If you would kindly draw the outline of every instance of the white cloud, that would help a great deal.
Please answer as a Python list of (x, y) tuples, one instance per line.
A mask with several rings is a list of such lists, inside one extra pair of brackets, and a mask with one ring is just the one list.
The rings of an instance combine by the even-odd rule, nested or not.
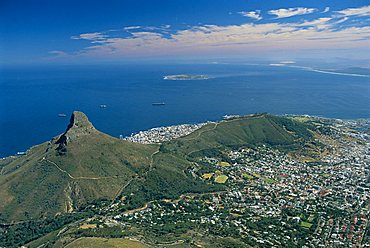
[(123, 30), (128, 31), (126, 32), (131, 32), (133, 30), (140, 30), (138, 29), (143, 30), (151, 31), (158, 30), (167, 30), (171, 28), (171, 25), (169, 25), (165, 24), (167, 25), (157, 26), (159, 27), (153, 26), (128, 26), (123, 28)]
[(293, 8), (283, 9), (271, 10), (267, 12), (271, 15), (275, 15), (277, 19), (281, 18), (285, 18), (294, 16), (299, 15), (309, 14), (314, 12), (318, 10), (314, 8), (310, 8), (298, 7), (297, 8)]
[(325, 9), (320, 13), (326, 13), (330, 11), (330, 7), (325, 7)]
[(297, 24), (297, 26), (305, 27), (304, 26), (310, 27), (314, 27), (318, 29), (326, 29), (332, 27), (333, 24), (329, 22), (334, 18), (327, 17), (325, 18), (320, 18), (310, 21), (305, 21), (302, 23)]
[(128, 26), (123, 28), (125, 30), (141, 29), (140, 28), (142, 27), (140, 26)]
[(349, 8), (339, 11), (337, 11), (335, 12), (345, 16), (370, 16), (370, 4), (369, 6), (365, 6), (358, 8)]
[(132, 33), (132, 34), (134, 38), (138, 38), (144, 40), (152, 40), (150, 41), (156, 40), (162, 38), (162, 35), (160, 33), (152, 32), (136, 32)]
[(108, 37), (100, 32), (95, 32), (93, 33), (87, 33), (81, 34), (77, 36), (73, 36), (70, 38), (75, 39), (82, 39), (95, 41), (96, 40), (102, 40), (106, 38), (106, 37)]
[(149, 30), (149, 31), (160, 30), (167, 30), (171, 28), (171, 26), (169, 25), (163, 25), (158, 27), (154, 26), (150, 26), (142, 27), (142, 29)]
[(227, 26), (207, 25), (199, 26), (177, 32), (168, 37), (163, 36), (160, 32), (134, 32), (131, 37), (113, 38), (108, 38), (94, 42), (94, 45), (86, 48), (78, 53), (79, 56), (111, 56), (120, 58), (127, 56), (151, 56), (201, 54), (216, 53), (223, 52), (240, 54), (241, 51), (248, 53), (266, 52), (266, 51), (318, 49), (333, 49), (367, 47), (370, 33), (370, 27), (353, 27), (339, 30), (335, 30), (327, 26), (325, 30), (303, 27), (309, 25), (319, 25), (328, 21), (328, 19), (320, 19), (310, 22), (282, 24), (278, 23), (254, 24), (231, 25)]
[(254, 11), (247, 12), (243, 11), (238, 13), (241, 14), (243, 16), (251, 18), (257, 20), (261, 20), (262, 18), (261, 13), (260, 15), (260, 10), (258, 10)]
[[(70, 38), (88, 40), (90, 45), (79, 51), (73, 52), (70, 56), (109, 58), (143, 57), (176, 55), (177, 56), (185, 55), (230, 54), (253, 54), (274, 52), (289, 51), (293, 52), (312, 50), (323, 52), (333, 51), (335, 49), (345, 51), (356, 50), (369, 51), (368, 43), (370, 35), (370, 25), (365, 26), (362, 21), (359, 26), (353, 21), (340, 24), (350, 19), (354, 21), (357, 19), (336, 14), (329, 17), (323, 17), (312, 20), (289, 22), (280, 22), (276, 21), (265, 23), (247, 23), (236, 25), (197, 25), (172, 32), (167, 25), (150, 28), (141, 26), (126, 27), (128, 32), (121, 36), (117, 33), (112, 34), (108, 31), (81, 34)], [(291, 13), (279, 14), (279, 18), (315, 11), (314, 10), (297, 11)], [(57, 56), (67, 56), (61, 51), (52, 51), (51, 53)], [(348, 14), (348, 9), (342, 11)]]

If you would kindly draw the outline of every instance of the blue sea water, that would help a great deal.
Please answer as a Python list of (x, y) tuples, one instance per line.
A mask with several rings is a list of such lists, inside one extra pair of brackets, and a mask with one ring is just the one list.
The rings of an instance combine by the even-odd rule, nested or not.
[[(259, 112), (267, 112), (275, 114), (307, 114), (338, 118), (370, 118), (370, 78), (326, 74), (294, 68), (263, 65), (236, 65), (224, 64), (182, 65), (145, 65), (65, 66), (0, 69), (0, 157), (8, 156), (27, 149), (31, 146), (48, 140), (65, 130), (70, 118), (57, 117), (59, 112), (70, 115), (73, 110), (80, 110), (85, 112), (96, 128), (113, 136), (125, 135), (154, 127), (174, 124), (203, 122), (209, 120), (220, 120), (224, 114), (247, 114)], [(210, 80), (178, 81), (164, 80), (162, 76), (172, 74), (206, 74), (211, 76)], [(165, 102), (166, 106), (152, 106), (152, 102)], [(100, 109), (99, 104), (106, 104), (108, 108)]]

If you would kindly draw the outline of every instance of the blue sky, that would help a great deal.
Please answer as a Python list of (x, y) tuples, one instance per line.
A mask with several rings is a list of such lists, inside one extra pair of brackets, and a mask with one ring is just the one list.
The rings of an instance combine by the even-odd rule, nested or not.
[(247, 0), (160, 0), (152, 1), (134, 0), (115, 1), (107, 0), (103, 1), (37, 0), (22, 1), (16, 0), (1, 0), (0, 5), (0, 55), (2, 64), (69, 63), (94, 63), (136, 61), (141, 60), (181, 60), (226, 58), (251, 59), (289, 59), (312, 58), (366, 60), (370, 53), (370, 1), (316, 0), (311, 1)]

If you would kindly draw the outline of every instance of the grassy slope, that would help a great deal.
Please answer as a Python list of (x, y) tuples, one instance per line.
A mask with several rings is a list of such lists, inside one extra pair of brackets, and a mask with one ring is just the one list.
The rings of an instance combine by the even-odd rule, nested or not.
[(173, 152), (184, 156), (188, 156), (195, 152), (208, 149), (234, 146), (249, 145), (264, 144), (284, 146), (295, 145), (305, 138), (310, 138), (310, 134), (304, 126), (303, 124), (299, 124), (285, 118), (268, 115), (258, 115), (256, 116), (250, 116), (228, 121), (223, 121), (218, 124), (212, 123), (208, 124), (195, 132), (185, 137), (177, 139), (162, 145), (161, 150), (168, 152)]
[[(150, 200), (161, 199), (170, 199), (177, 198), (182, 194), (191, 192), (195, 193), (200, 192), (212, 191), (220, 189), (220, 187), (206, 184), (206, 183), (184, 172), (186, 168), (190, 166), (191, 163), (182, 157), (169, 153), (160, 152), (154, 158), (154, 169), (141, 180), (133, 181), (124, 193), (128, 198), (133, 207), (140, 207)], [(135, 195), (130, 196), (131, 192)]]
[[(1, 217), (6, 220), (21, 220), (31, 216), (35, 218), (52, 215), (58, 212), (66, 212), (72, 205), (77, 206), (94, 199), (101, 198), (113, 199), (122, 186), (135, 175), (149, 168), (151, 155), (158, 147), (141, 145), (119, 140), (96, 131), (89, 136), (85, 136), (69, 145), (67, 155), (57, 156), (55, 151), (56, 145), (47, 142), (29, 149), (27, 156), (21, 156), (5, 166), (0, 177), (0, 209)], [(67, 171), (74, 179), (68, 175), (60, 170)], [(78, 177), (99, 178), (99, 179), (87, 179)], [(60, 169), (49, 161), (56, 163)]]

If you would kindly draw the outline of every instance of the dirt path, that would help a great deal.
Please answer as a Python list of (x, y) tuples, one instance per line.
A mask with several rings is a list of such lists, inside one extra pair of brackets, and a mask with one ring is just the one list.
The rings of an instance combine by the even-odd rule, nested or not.
[(44, 157), (43, 157), (41, 161), (45, 161), (53, 165), (60, 171), (63, 173), (67, 174), (68, 177), (75, 180), (98, 180), (105, 179), (122, 178), (127, 178), (127, 176), (116, 176), (98, 177), (76, 177), (72, 175), (68, 172), (59, 167), (56, 163)]
[(201, 131), (198, 132), (197, 136), (192, 138), (188, 138), (184, 137), (183, 139), (188, 141), (191, 140), (195, 140), (199, 138), (203, 133), (215, 130), (219, 124), (221, 122), (217, 122), (215, 123), (211, 123), (215, 125), (214, 126), (213, 128)]
[[(138, 176), (140, 175), (136, 175), (136, 176), (132, 178), (117, 192), (110, 205), (112, 205), (115, 201), (122, 193), (130, 184), (132, 181), (140, 177)], [(141, 177), (145, 176), (146, 175), (151, 171), (153, 170), (154, 157), (159, 151), (160, 147), (158, 147), (158, 149), (154, 152), (151, 154), (150, 159), (149, 169), (145, 172), (143, 174)]]

